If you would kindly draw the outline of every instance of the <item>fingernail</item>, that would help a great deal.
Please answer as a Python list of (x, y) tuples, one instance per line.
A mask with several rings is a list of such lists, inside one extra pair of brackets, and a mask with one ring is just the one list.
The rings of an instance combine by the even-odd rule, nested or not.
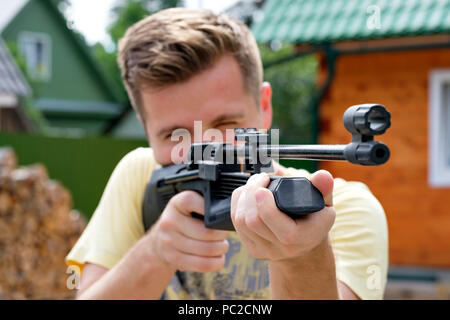
[(264, 199), (264, 193), (261, 191), (256, 191), (255, 194), (255, 199), (257, 203), (258, 204), (259, 204), (263, 203)]

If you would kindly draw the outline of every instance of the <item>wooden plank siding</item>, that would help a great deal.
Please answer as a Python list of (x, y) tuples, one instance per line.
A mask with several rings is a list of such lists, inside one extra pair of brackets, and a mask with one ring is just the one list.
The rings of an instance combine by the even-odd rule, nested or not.
[[(450, 68), (450, 49), (425, 50), (389, 52), (339, 56), (336, 62), (336, 72), (330, 88), (320, 104), (320, 133), (319, 142), (326, 144), (345, 143), (349, 142), (350, 136), (343, 127), (342, 116), (348, 106), (356, 104), (373, 102), (385, 105), (392, 114), (392, 126), (379, 140), (388, 144), (391, 150), (391, 159), (382, 167), (363, 167), (345, 163), (331, 162), (321, 162), (320, 167), (330, 171), (334, 176), (366, 183), (382, 204), (386, 212), (389, 228), (390, 263), (446, 267), (450, 266), (450, 188), (429, 188), (428, 181), (428, 97), (429, 74), (432, 69)], [(325, 68), (322, 66), (318, 79), (324, 79)]]

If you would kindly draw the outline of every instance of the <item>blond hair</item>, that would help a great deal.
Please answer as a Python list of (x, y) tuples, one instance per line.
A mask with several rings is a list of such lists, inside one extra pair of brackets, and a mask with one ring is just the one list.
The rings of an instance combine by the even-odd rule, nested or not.
[(142, 115), (140, 91), (143, 87), (161, 88), (186, 81), (195, 75), (209, 68), (221, 57), (226, 54), (230, 54), (237, 60), (243, 79), (244, 89), (253, 96), (259, 106), (259, 92), (262, 81), (262, 66), (259, 51), (255, 40), (246, 25), (236, 19), (224, 14), (217, 15), (208, 10), (192, 10), (181, 8), (173, 8), (164, 10), (149, 16), (131, 26), (119, 42), (118, 62), (121, 70), (121, 76), (133, 106)]

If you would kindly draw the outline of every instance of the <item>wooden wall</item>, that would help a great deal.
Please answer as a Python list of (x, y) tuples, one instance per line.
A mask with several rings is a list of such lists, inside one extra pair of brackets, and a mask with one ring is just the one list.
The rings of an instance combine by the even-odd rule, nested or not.
[[(431, 189), (428, 184), (428, 87), (430, 70), (440, 68), (450, 68), (450, 49), (437, 49), (382, 53), (376, 53), (340, 56), (336, 63), (336, 73), (329, 91), (322, 101), (320, 108), (320, 144), (349, 143), (350, 136), (343, 127), (342, 116), (348, 106), (356, 104), (373, 102), (385, 105), (392, 114), (392, 126), (379, 140), (388, 144), (391, 150), (391, 158), (387, 163), (379, 167), (366, 167), (334, 162), (322, 162), (321, 167), (346, 180), (357, 180), (366, 183), (381, 202), (386, 212), (389, 226), (390, 252), (390, 263), (448, 267), (450, 266), (450, 188)], [(319, 78), (323, 79), (324, 67)]]

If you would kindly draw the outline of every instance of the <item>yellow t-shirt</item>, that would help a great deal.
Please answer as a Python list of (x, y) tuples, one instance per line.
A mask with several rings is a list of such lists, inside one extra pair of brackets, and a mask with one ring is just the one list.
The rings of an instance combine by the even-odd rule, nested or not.
[[(362, 299), (382, 299), (387, 277), (388, 255), (388, 239), (386, 218), (382, 206), (362, 182), (347, 182), (342, 179), (337, 178), (334, 185), (333, 196), (336, 218), (330, 233), (336, 264), (337, 278), (348, 286)], [(112, 269), (126, 253), (145, 234), (142, 216), (142, 204), (146, 185), (153, 171), (157, 165), (151, 148), (138, 148), (125, 156), (116, 167), (108, 182), (98, 206), (82, 235), (65, 259), (67, 264), (82, 267), (88, 262), (100, 265)], [(163, 297), (167, 299), (265, 299), (270, 298), (269, 276), (267, 261), (255, 259), (248, 253), (235, 232), (230, 232), (228, 239), (230, 246), (226, 256), (225, 267), (218, 272), (202, 273), (184, 271), (177, 272), (166, 289)], [(307, 171), (289, 168), (286, 176), (309, 176)]]

